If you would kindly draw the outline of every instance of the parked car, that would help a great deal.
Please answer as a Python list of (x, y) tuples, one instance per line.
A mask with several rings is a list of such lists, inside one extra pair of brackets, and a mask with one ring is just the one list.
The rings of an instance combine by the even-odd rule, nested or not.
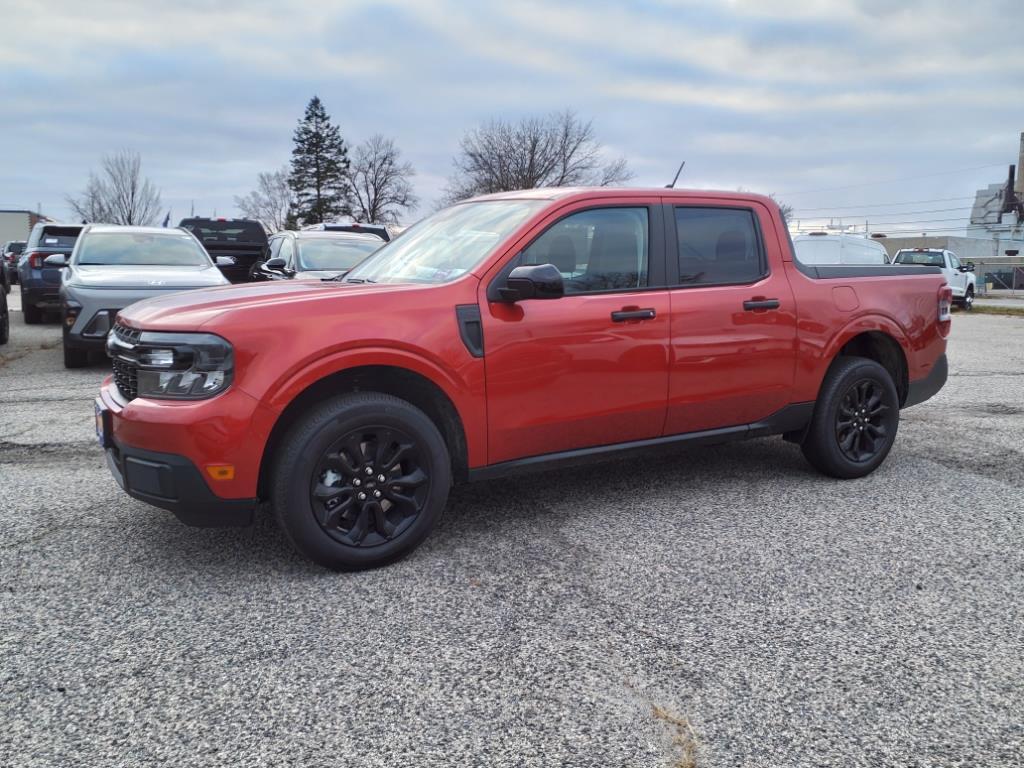
[(0, 345), (6, 344), (9, 340), (10, 328), (10, 324), (9, 307), (6, 293), (0, 292)]
[(46, 265), (65, 267), (60, 292), (63, 326), (63, 352), (65, 368), (77, 368), (89, 364), (89, 352), (104, 351), (106, 337), (119, 310), (141, 299), (184, 290), (230, 284), (194, 236), (185, 230), (150, 227), (102, 225), (87, 225), (83, 230), (69, 259), (57, 254), (47, 258)]
[(338, 222), (336, 223), (323, 223), (308, 225), (303, 227), (303, 231), (349, 232), (351, 233), (372, 235), (386, 242), (392, 239), (391, 233), (386, 225), (378, 224), (368, 224), (356, 222)]
[(846, 233), (832, 233), (821, 231), (795, 235), (792, 239), (796, 258), (802, 263), (810, 265), (881, 265), (889, 263), (888, 253), (882, 244), (863, 236)]
[(25, 247), (25, 241), (9, 241), (3, 246), (2, 253), (3, 270), (6, 272), (6, 278), (8, 287), (13, 285), (18, 282), (17, 274), (19, 258)]
[(231, 283), (248, 282), (254, 264), (267, 260), (268, 242), (266, 231), (261, 223), (254, 220), (240, 219), (190, 217), (182, 220), (179, 225), (193, 234), (214, 260), (223, 257), (218, 266)]
[(269, 240), (269, 257), (267, 261), (257, 263), (252, 269), (253, 280), (314, 279), (333, 279), (344, 274), (382, 246), (384, 242), (376, 236), (344, 232), (322, 231), (284, 231), (276, 234)]
[(443, 510), (451, 485), (687, 443), (697, 445), (778, 434), (799, 445), (812, 466), (839, 479), (866, 476), (882, 463), (893, 444), (901, 410), (932, 397), (946, 381), (951, 294), (939, 269), (891, 266), (814, 266), (795, 263), (783, 216), (770, 198), (744, 193), (599, 188), (532, 190), (478, 197), (437, 212), (373, 254), (340, 281), (291, 281), (147, 299), (123, 310), (107, 342), (115, 374), (104, 381), (96, 404), (97, 430), (113, 473), (126, 492), (196, 525), (248, 524), (259, 499), (269, 500), (287, 536), (303, 554), (332, 569), (366, 568), (394, 561), (422, 543)]
[(913, 265), (939, 267), (952, 290), (954, 302), (969, 311), (973, 308), (973, 304), (976, 293), (976, 277), (973, 263), (963, 264), (954, 252), (942, 249), (915, 248), (897, 250), (892, 263), (903, 265)]
[(43, 321), (45, 312), (55, 312), (60, 309), (60, 298), (59, 294), (62, 267), (57, 263), (45, 264), (47, 258), (52, 255), (69, 256), (82, 229), (82, 225), (66, 225), (40, 222), (34, 226), (18, 263), (18, 272), (23, 316), (26, 324), (37, 324)]

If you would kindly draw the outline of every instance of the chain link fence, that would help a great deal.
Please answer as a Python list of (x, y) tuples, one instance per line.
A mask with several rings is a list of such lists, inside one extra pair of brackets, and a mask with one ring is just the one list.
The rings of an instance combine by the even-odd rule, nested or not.
[(996, 260), (974, 259), (975, 273), (977, 280), (977, 293), (984, 296), (1006, 296), (1017, 297), (1024, 296), (1024, 259), (1009, 260), (1004, 258)]

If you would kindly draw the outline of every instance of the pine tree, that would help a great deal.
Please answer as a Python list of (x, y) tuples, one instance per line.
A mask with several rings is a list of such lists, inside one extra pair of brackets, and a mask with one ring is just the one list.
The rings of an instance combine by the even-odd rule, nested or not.
[(314, 96), (308, 104), (304, 116), (293, 134), (294, 146), (292, 154), (289, 184), (295, 195), (295, 216), (304, 224), (320, 223), (351, 214), (348, 150), (337, 126), (333, 125), (319, 98)]

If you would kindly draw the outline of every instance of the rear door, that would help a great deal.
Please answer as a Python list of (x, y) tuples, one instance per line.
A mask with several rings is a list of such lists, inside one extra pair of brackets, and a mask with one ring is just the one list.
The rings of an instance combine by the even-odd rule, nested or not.
[[(664, 420), (668, 377), (669, 301), (664, 285), (664, 256), (662, 210), (657, 198), (580, 202), (553, 215), (524, 249), (489, 274), (482, 284), (481, 311), (484, 330), (488, 410), (488, 453), (489, 463), (660, 436)], [(562, 274), (566, 293), (560, 299), (523, 301), (513, 304), (494, 301), (493, 285), (519, 264), (554, 264)]]
[(957, 256), (951, 252), (946, 251), (946, 255), (948, 268), (947, 275), (947, 279), (956, 296), (963, 296), (966, 291), (967, 284), (969, 279), (967, 273), (961, 271), (961, 263)]
[(768, 208), (754, 202), (689, 199), (665, 204), (667, 272), (671, 287), (671, 360), (665, 433), (669, 435), (746, 424), (766, 418), (791, 402), (796, 349), (796, 308), (793, 294), (783, 270), (781, 246)]

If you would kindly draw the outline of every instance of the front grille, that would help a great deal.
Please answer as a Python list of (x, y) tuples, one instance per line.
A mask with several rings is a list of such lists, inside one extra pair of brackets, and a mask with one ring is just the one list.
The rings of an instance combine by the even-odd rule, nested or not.
[(141, 331), (127, 327), (119, 323), (115, 323), (113, 331), (118, 340), (131, 345), (137, 344), (141, 336)]
[(135, 366), (120, 359), (115, 358), (113, 361), (113, 370), (114, 380), (122, 396), (129, 400), (133, 400), (137, 395), (137, 370)]
[[(122, 396), (130, 401), (136, 398), (138, 393), (137, 380), (137, 369), (134, 363), (121, 357), (115, 356), (112, 359), (114, 380), (117, 387)], [(118, 341), (127, 346), (131, 347), (138, 343), (142, 332), (115, 322), (112, 332)]]

